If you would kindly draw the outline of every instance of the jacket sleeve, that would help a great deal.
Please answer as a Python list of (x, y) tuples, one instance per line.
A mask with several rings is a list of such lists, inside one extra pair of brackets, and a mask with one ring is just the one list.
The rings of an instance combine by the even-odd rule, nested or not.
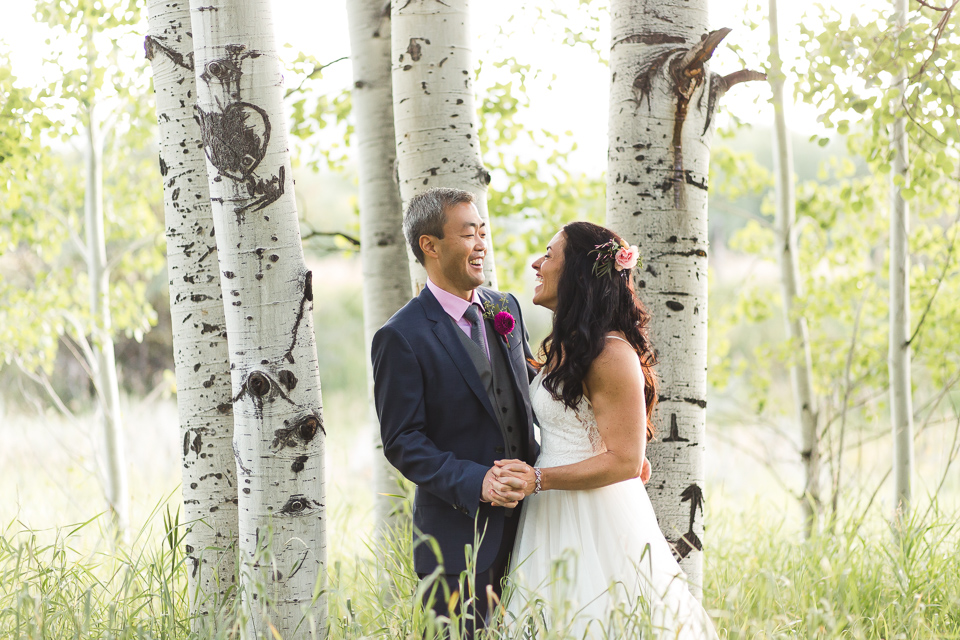
[(483, 479), (488, 469), (476, 462), (458, 459), (451, 452), (440, 450), (427, 435), (424, 379), (417, 355), (403, 336), (392, 327), (383, 327), (374, 336), (371, 351), (374, 380), (374, 399), (379, 420), (384, 453), (386, 457), (407, 479), (471, 517), (475, 517), (479, 506)]

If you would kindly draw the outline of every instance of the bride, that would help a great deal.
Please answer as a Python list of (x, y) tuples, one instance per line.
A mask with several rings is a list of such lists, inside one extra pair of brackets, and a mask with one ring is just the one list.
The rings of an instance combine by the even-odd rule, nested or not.
[(511, 562), (506, 617), (523, 637), (546, 635), (575, 638), (628, 637), (643, 637), (695, 639), (715, 639), (717, 635), (707, 614), (689, 591), (686, 580), (661, 532), (640, 476), (644, 469), (646, 440), (653, 435), (649, 423), (657, 397), (657, 382), (652, 370), (655, 358), (647, 333), (649, 315), (635, 295), (630, 275), (636, 265), (637, 251), (608, 229), (583, 221), (566, 225), (550, 242), (544, 255), (532, 263), (538, 279), (532, 302), (554, 311), (552, 331), (541, 347), (545, 359), (531, 386), (531, 401), (541, 427), (541, 455), (535, 468), (519, 460), (497, 461), (497, 473), (503, 482), (515, 477), (526, 482), (524, 504)]

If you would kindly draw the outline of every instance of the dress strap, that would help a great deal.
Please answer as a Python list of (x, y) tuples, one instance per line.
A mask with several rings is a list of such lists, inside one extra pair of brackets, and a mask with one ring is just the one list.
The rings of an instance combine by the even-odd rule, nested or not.
[(604, 338), (611, 339), (615, 339), (620, 340), (628, 344), (631, 344), (627, 340), (618, 336), (610, 335), (608, 335)]

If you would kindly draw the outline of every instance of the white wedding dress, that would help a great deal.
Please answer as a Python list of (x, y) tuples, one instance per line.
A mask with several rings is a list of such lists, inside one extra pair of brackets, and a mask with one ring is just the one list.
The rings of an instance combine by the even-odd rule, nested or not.
[[(691, 594), (685, 578), (661, 532), (645, 489), (639, 478), (592, 490), (550, 490), (525, 499), (511, 562), (506, 607), (507, 624), (513, 638), (541, 637), (547, 629), (558, 637), (597, 639), (631, 637), (694, 640), (718, 638), (708, 614)], [(578, 462), (605, 451), (590, 402), (584, 397), (576, 411), (570, 411), (541, 386), (539, 373), (531, 385), (531, 402), (540, 422), (541, 452), (537, 467), (554, 467)]]

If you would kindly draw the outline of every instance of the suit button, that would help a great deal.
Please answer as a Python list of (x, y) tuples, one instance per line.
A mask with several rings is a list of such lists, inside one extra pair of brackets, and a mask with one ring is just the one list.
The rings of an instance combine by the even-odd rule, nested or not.
[(508, 409), (506, 407), (502, 407), (501, 410), (503, 414), (507, 413)]
[(500, 454), (504, 453), (504, 448), (502, 447), (496, 447), (495, 449), (495, 453), (499, 453)]
[(513, 428), (512, 426), (508, 426), (507, 428), (508, 432), (513, 432)]
[(517, 447), (515, 446), (511, 446), (511, 451), (514, 453), (518, 452), (517, 451)]

